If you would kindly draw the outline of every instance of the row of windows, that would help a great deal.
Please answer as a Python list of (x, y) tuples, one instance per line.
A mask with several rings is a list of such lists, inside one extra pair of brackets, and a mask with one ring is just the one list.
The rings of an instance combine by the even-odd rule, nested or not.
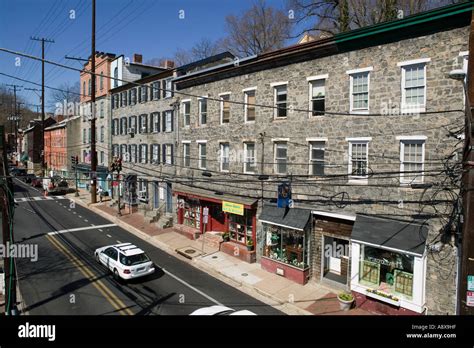
[[(91, 128), (85, 129), (84, 127), (82, 130), (82, 140), (83, 144), (90, 143), (91, 143)], [(106, 127), (102, 126), (100, 128), (100, 136), (99, 138), (96, 133), (96, 139), (96, 140), (100, 140), (98, 141), (103, 142), (105, 141), (105, 128)]]
[[(423, 181), (425, 142), (425, 137), (400, 137), (400, 170), (402, 183), (417, 183)], [(348, 138), (348, 172), (350, 179), (369, 179), (369, 148), (370, 138)], [(242, 156), (231, 154), (230, 143), (220, 143), (219, 158), (219, 169), (223, 172), (229, 171), (232, 156), (234, 161), (242, 161), (244, 173), (257, 173), (256, 150), (255, 142), (244, 142)], [(327, 164), (325, 160), (326, 148), (326, 140), (308, 140), (308, 149), (309, 153), (308, 168), (309, 175), (321, 176), (325, 175), (325, 168)], [(287, 175), (289, 164), (288, 141), (274, 141), (273, 150), (273, 156), (274, 174)], [(198, 151), (198, 168), (204, 170), (208, 169), (208, 162), (207, 141), (197, 141)], [(191, 163), (191, 142), (183, 142), (182, 167), (190, 167)]]
[[(87, 85), (88, 89), (86, 91), (86, 81), (83, 81), (83, 93), (82, 91), (83, 96), (87, 96), (85, 95), (91, 96), (92, 86), (92, 81), (90, 78), (87, 83)], [(99, 87), (101, 91), (104, 89), (104, 75), (102, 71), (98, 77), (97, 75), (97, 79), (96, 86), (100, 86)]]
[[(99, 102), (101, 103), (96, 103), (96, 117), (98, 114), (100, 118), (104, 118), (105, 117), (105, 113), (104, 106), (105, 108), (104, 102), (103, 100)], [(85, 115), (86, 113), (90, 115), (92, 114), (92, 103), (89, 103), (82, 107), (82, 114)], [(83, 122), (84, 122), (88, 119), (84, 118), (83, 117)]]
[[(91, 163), (91, 152), (86, 150), (83, 150), (82, 158), (82, 162), (85, 163)], [(100, 150), (98, 160), (98, 164), (104, 166), (105, 164), (105, 152)]]
[(124, 144), (120, 145), (115, 143), (112, 147), (112, 155), (115, 157), (121, 157), (124, 162), (148, 164), (147, 163), (159, 165), (161, 163), (170, 165), (174, 165), (174, 144), (153, 144), (149, 145), (145, 144), (134, 144), (128, 145)]
[(124, 107), (137, 104), (138, 103), (144, 103), (148, 101), (158, 100), (162, 98), (170, 98), (174, 96), (173, 89), (173, 85), (171, 79), (165, 79), (167, 80), (158, 81), (153, 83), (148, 86), (141, 86), (134, 88), (129, 89), (129, 90), (114, 94), (112, 97), (112, 108), (115, 109), (120, 107)]
[[(430, 59), (423, 59), (415, 61), (400, 63), (401, 69), (401, 108), (404, 113), (411, 112), (424, 112), (426, 105), (426, 64)], [(370, 75), (373, 67), (346, 71), (349, 77), (350, 95), (350, 113), (369, 114), (370, 106)], [(325, 115), (326, 107), (326, 81), (329, 75), (320, 75), (307, 78), (309, 86), (309, 108), (311, 116)], [(272, 83), (274, 102), (274, 119), (286, 119), (291, 108), (288, 104), (288, 82)], [(244, 113), (244, 122), (254, 122), (256, 115), (256, 97), (257, 87), (243, 89)], [(220, 102), (220, 124), (230, 123), (231, 113), (230, 92), (219, 94)], [(200, 97), (198, 101), (198, 124), (204, 126), (207, 122), (207, 97)], [(181, 110), (184, 126), (188, 127), (191, 123), (191, 99), (182, 100)]]
[(137, 116), (122, 117), (119, 119), (112, 119), (112, 135), (143, 134), (149, 133), (170, 132), (174, 131), (174, 122), (173, 111), (170, 110), (162, 112), (156, 112), (149, 114), (144, 114)]

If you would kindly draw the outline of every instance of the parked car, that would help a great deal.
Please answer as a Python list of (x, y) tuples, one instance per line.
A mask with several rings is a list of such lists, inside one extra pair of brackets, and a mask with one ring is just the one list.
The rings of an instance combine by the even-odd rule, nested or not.
[(31, 179), (31, 186), (35, 187), (36, 188), (42, 188), (43, 186), (43, 179), (39, 177), (35, 176), (35, 177)]
[(196, 310), (189, 315), (256, 315), (255, 313), (248, 310), (243, 310), (235, 311), (234, 309), (224, 306), (216, 305), (214, 306), (206, 307)]
[(18, 177), (22, 177), (27, 175), (27, 170), (22, 168), (13, 168), (10, 173), (13, 176)]
[(146, 276), (154, 273), (155, 268), (153, 263), (143, 250), (130, 243), (119, 244), (106, 246), (96, 249), (94, 254), (97, 261), (108, 268), (113, 274), (115, 279), (122, 279), (126, 280)]
[(26, 175), (23, 179), (25, 183), (27, 183), (31, 184), (33, 179), (36, 178), (36, 175), (32, 174), (26, 174)]

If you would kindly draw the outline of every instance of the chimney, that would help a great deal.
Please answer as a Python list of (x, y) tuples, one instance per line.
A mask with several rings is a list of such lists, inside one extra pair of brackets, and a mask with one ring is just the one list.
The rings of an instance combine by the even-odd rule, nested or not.
[(174, 61), (170, 60), (165, 60), (163, 63), (163, 67), (167, 69), (172, 69), (176, 66), (175, 65)]
[(136, 63), (142, 64), (143, 56), (140, 54), (136, 54), (135, 52), (134, 57), (134, 58), (133, 62)]

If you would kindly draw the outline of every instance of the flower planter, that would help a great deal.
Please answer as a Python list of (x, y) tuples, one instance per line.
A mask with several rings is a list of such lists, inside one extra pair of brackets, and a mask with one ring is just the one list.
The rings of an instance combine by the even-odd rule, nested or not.
[(380, 301), (388, 303), (395, 306), (400, 306), (400, 300), (395, 300), (378, 294), (367, 291), (366, 291), (365, 295), (368, 297), (376, 299)]
[(340, 309), (344, 311), (349, 311), (352, 307), (355, 300), (355, 299), (353, 296), (351, 300), (347, 300), (341, 299), (339, 296), (337, 297), (340, 305)]

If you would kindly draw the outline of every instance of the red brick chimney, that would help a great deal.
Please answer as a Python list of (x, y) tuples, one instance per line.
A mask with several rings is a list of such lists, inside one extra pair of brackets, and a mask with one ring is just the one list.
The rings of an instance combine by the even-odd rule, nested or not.
[(143, 58), (142, 54), (136, 54), (135, 52), (133, 62), (136, 63), (142, 64)]
[(174, 61), (170, 60), (166, 60), (163, 62), (164, 68), (168, 69), (172, 69), (176, 66), (175, 65)]

